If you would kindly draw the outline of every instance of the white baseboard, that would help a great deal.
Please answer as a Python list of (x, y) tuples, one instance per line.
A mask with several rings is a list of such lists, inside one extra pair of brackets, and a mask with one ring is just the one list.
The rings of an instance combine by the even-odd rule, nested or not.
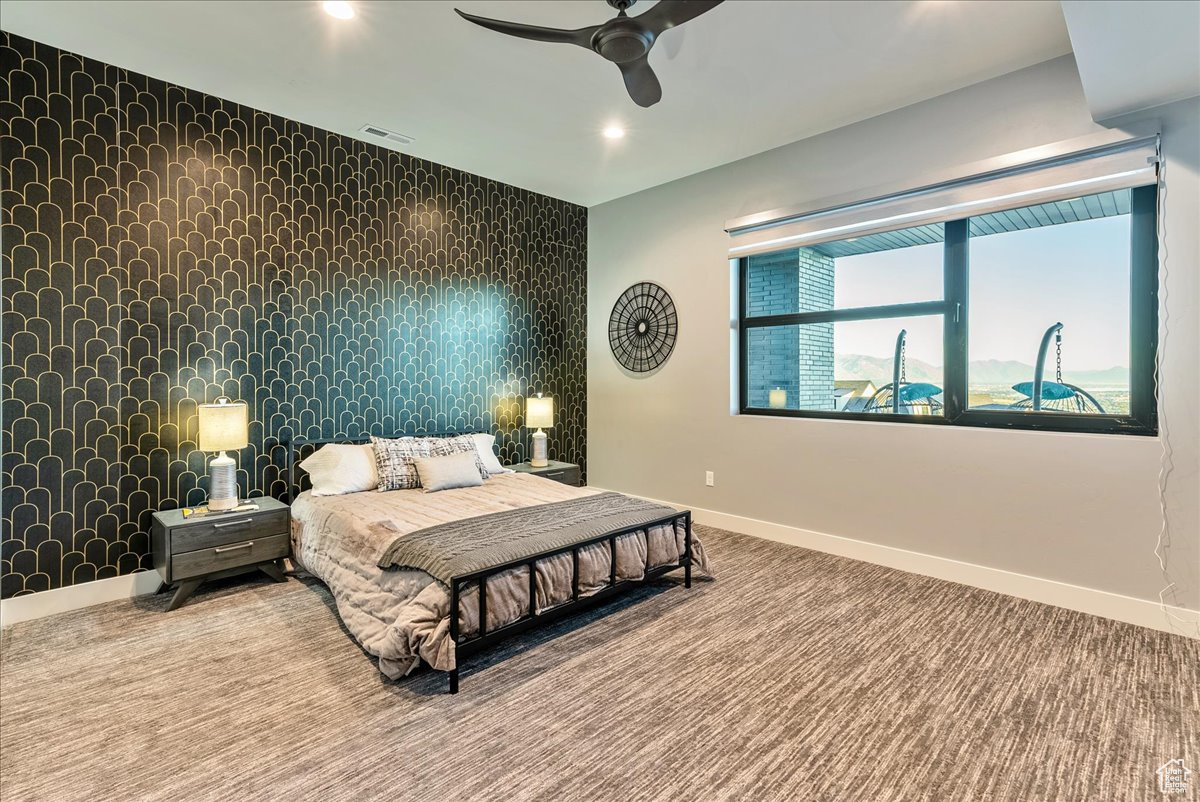
[[(931, 555), (691, 506), (696, 523), (946, 580), (1158, 630), (1195, 637), (1200, 628), (1200, 611), (1177, 607), (1163, 607), (1151, 601)], [(160, 578), (157, 572), (147, 571), (0, 600), (0, 625), (4, 626), (102, 603), (152, 593), (159, 588)], [(646, 499), (671, 506), (689, 508), (683, 503)]]
[(118, 576), (0, 600), (0, 627), (106, 602), (154, 593), (161, 583), (161, 576), (155, 571), (142, 571), (131, 574)]
[(868, 542), (672, 502), (647, 499), (654, 502), (691, 510), (694, 522), (778, 542), (881, 565), (909, 572), (954, 582), (1166, 632), (1196, 637), (1200, 629), (1200, 611), (1171, 606), (1164, 607), (1155, 602), (1047, 579)]

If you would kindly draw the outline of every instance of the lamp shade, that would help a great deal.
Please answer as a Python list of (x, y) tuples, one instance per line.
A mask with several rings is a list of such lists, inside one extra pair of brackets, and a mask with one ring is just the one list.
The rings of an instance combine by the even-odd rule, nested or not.
[(526, 398), (525, 423), (526, 428), (543, 428), (554, 427), (554, 406), (553, 397), (534, 396)]
[(232, 402), (227, 398), (221, 398), (215, 403), (199, 405), (199, 439), (198, 446), (201, 451), (221, 451), (241, 449), (248, 445), (248, 406), (243, 402)]

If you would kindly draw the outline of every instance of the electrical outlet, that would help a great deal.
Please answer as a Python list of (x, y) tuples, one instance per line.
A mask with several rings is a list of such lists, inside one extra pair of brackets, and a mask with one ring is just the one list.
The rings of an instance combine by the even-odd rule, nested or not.
[(705, 471), (705, 482), (706, 486), (710, 487), (714, 486), (714, 471)]

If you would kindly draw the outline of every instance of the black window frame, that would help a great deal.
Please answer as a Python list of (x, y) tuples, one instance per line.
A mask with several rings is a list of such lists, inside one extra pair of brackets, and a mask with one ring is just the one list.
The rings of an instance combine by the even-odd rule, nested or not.
[[(747, 317), (747, 280), (749, 257), (737, 258), (739, 385), (739, 414), (747, 415), (979, 427), (1007, 429), (1156, 436), (1158, 432), (1157, 398), (1155, 374), (1158, 343), (1158, 187), (1155, 183), (1130, 189), (1130, 411), (1128, 415), (970, 409), (967, 404), (968, 394), (969, 252), (970, 248), (969, 217), (944, 222), (943, 300)], [(748, 406), (748, 330), (755, 328), (934, 315), (943, 316), (943, 407), (941, 415), (913, 415), (888, 413), (764, 408)]]

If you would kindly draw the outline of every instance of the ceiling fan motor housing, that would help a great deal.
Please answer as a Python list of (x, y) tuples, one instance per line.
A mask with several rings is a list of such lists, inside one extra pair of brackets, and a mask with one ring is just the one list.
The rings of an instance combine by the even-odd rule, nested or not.
[(615, 63), (623, 63), (633, 61), (646, 55), (655, 41), (655, 34), (633, 20), (623, 16), (623, 11), (622, 16), (607, 23), (594, 35), (592, 48), (605, 59)]

